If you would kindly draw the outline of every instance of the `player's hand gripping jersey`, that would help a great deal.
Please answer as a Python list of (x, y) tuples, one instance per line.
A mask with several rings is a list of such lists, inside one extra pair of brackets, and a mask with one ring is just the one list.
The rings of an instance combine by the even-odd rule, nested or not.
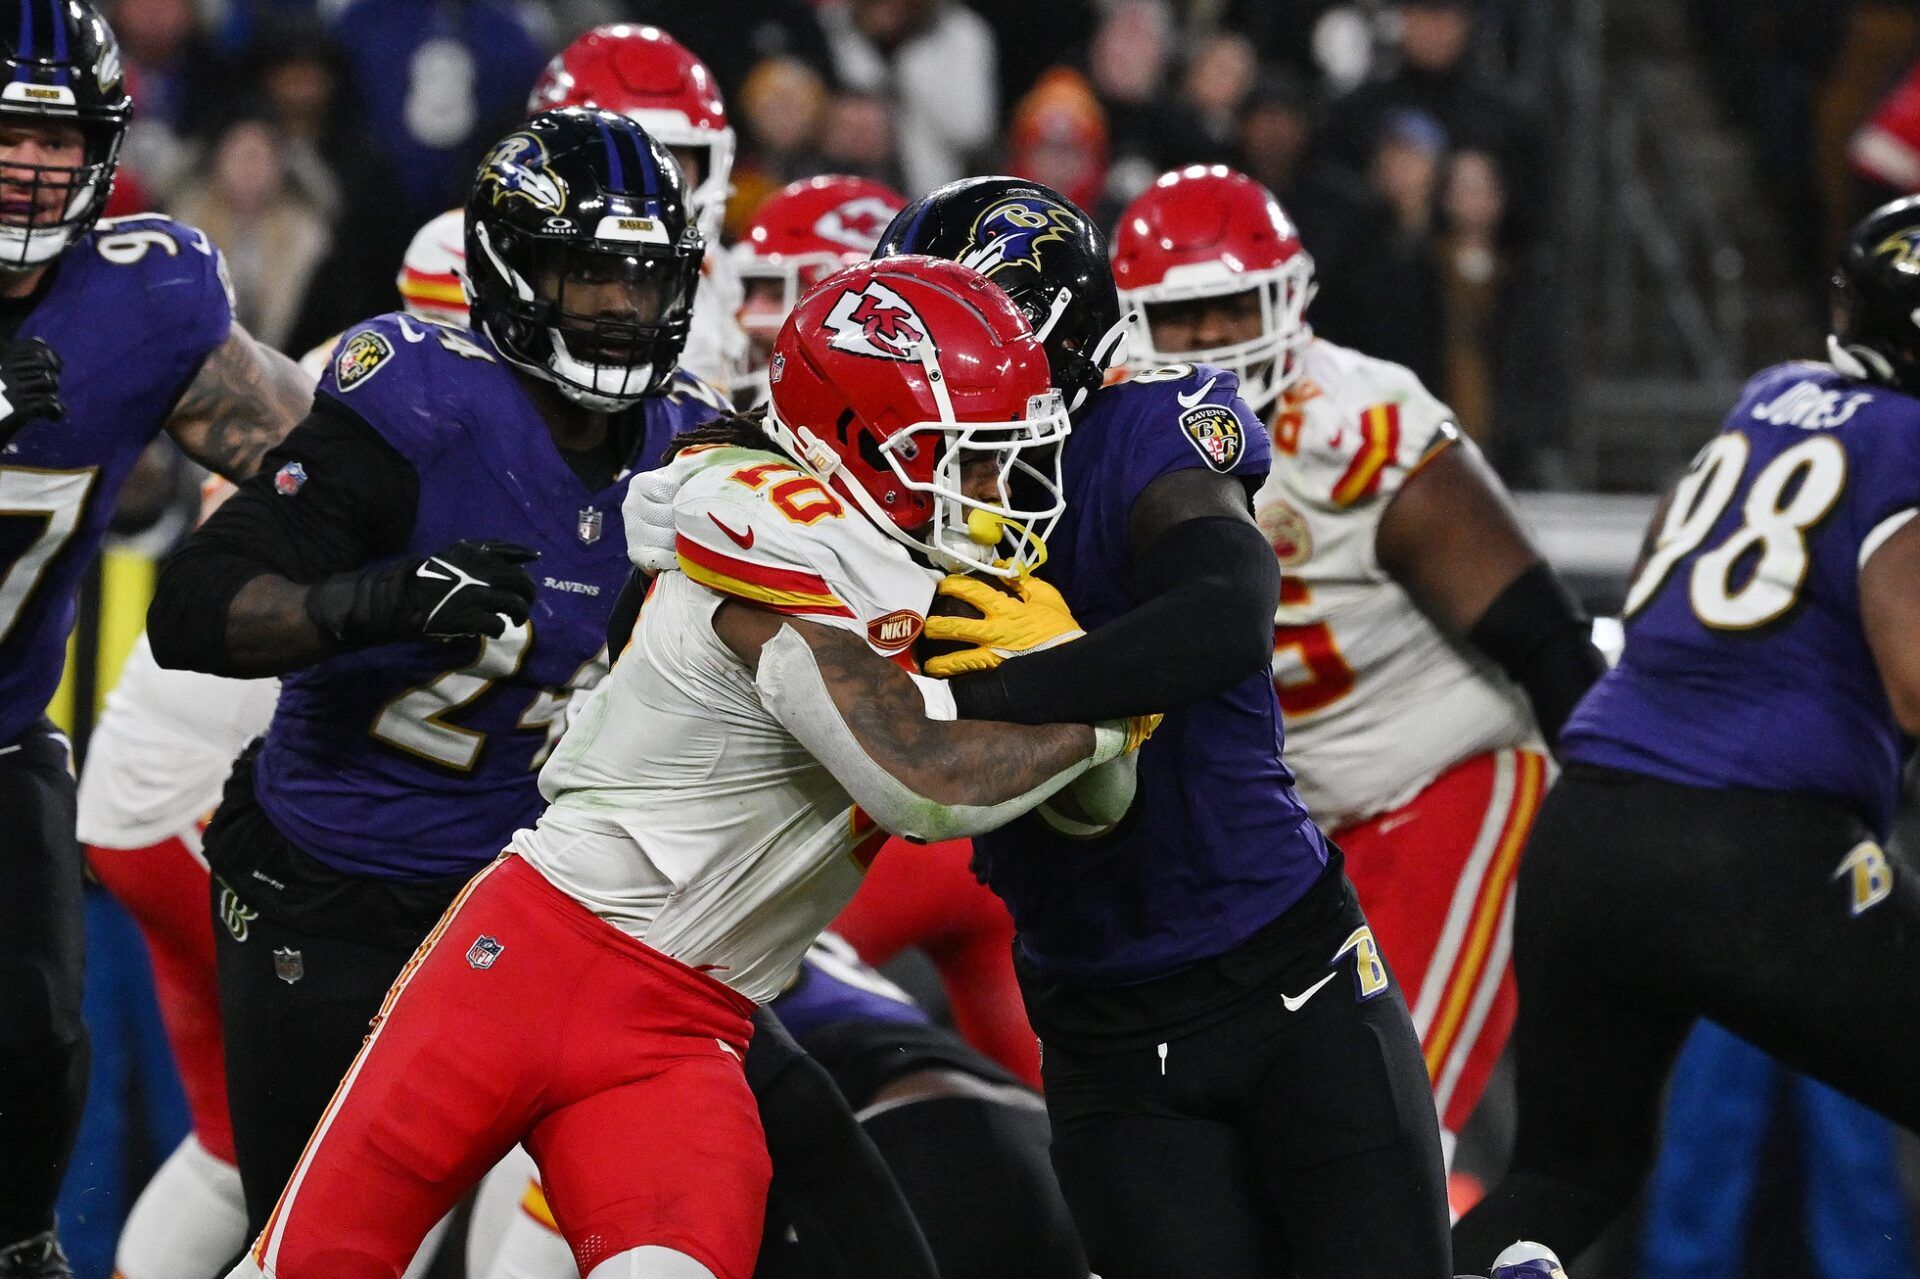
[(1458, 438), (1451, 412), (1402, 367), (1315, 338), (1302, 351), (1302, 376), (1280, 400), (1272, 430), (1277, 462), (1255, 499), (1256, 518), (1274, 546), (1284, 573), (1275, 624), (1274, 682), (1286, 720), (1288, 757), (1302, 797), (1323, 827), (1336, 830), (1403, 803), (1454, 763), (1489, 751), (1537, 740), (1525, 694), (1489, 659), (1437, 627), (1381, 565), (1375, 553), (1379, 524), (1395, 494), (1425, 460), (1446, 447), (1473, 447)]
[(164, 217), (146, 215), (103, 221), (73, 242), (10, 333), (16, 339), (40, 338), (61, 353), (60, 395), (67, 409), (63, 420), (32, 419), (0, 449), (0, 743), (11, 742), (40, 717), (59, 680), (75, 612), (78, 578), (98, 555), (122, 484), (137, 459), (162, 428), (207, 356), (227, 340), (233, 307), (219, 255), (204, 233)]
[[(561, 455), (524, 384), (482, 334), (394, 314), (352, 328), (337, 347), (318, 394), (369, 425), (418, 477), (415, 510), (370, 514), (389, 525), (381, 549), (397, 557), (433, 554), (460, 538), (483, 536), (517, 543), (541, 553), (529, 569), (538, 588), (529, 623), (484, 640), (402, 643), (348, 651), (285, 677), (278, 710), (256, 762), (256, 795), (275, 825), (299, 846), (346, 873), (425, 876), (465, 873), (489, 861), (515, 827), (530, 824), (540, 808), (535, 773), (558, 737), (570, 692), (589, 686), (605, 670), (604, 619), (628, 573), (619, 513), (624, 480), (591, 492)], [(643, 416), (633, 466), (656, 466), (672, 437), (714, 417), (719, 398), (705, 385), (680, 374), (667, 395), (646, 397), (627, 412)], [(294, 460), (280, 465), (274, 484), (284, 501), (298, 504), (303, 489), (340, 480)]]
[(714, 612), (730, 598), (857, 633), (883, 655), (905, 655), (919, 634), (937, 577), (815, 480), (778, 454), (734, 448), (702, 451), (673, 503), (680, 568), (657, 579), (627, 650), (586, 706), (541, 774), (540, 789), (552, 803), (536, 829), (516, 836), (515, 847), (558, 887), (648, 946), (713, 975), (748, 997), (764, 1003), (780, 991), (812, 941), (849, 899), (884, 835), (860, 815), (835, 779), (768, 709), (753, 674), (713, 632)]
[(1759, 373), (1675, 490), (1653, 547), (1625, 599), (1626, 653), (1569, 720), (1561, 741), (1567, 758), (1705, 788), (1744, 787), (1823, 796), (1846, 803), (1885, 838), (1895, 810), (1901, 765), (1910, 746), (1895, 721), (1860, 619), (1858, 567), (1920, 508), (1920, 400), (1844, 377), (1825, 364), (1789, 363)]

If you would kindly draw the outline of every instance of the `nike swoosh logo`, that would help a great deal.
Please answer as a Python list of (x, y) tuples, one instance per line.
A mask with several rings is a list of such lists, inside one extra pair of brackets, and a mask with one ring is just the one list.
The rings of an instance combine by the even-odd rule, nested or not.
[(1329, 439), (1329, 447), (1335, 450), (1341, 449), (1344, 438), (1344, 429), (1334, 433)]
[(722, 532), (743, 549), (751, 549), (755, 540), (755, 531), (750, 528), (744, 535), (730, 527), (711, 514), (709, 518)]
[(1339, 974), (1330, 973), (1305, 991), (1296, 996), (1282, 996), (1282, 1002), (1288, 1012), (1296, 1012)]
[(1203, 386), (1191, 393), (1176, 393), (1176, 399), (1183, 408), (1188, 409), (1196, 407), (1211, 391), (1218, 377), (1211, 377)]
[(455, 580), (453, 575), (437, 571), (432, 568), (432, 561), (421, 563), (417, 568), (416, 573), (418, 577), (432, 580), (451, 581)]
[(415, 332), (404, 317), (396, 317), (397, 326), (405, 339), (411, 343), (417, 343), (423, 341), (426, 336), (426, 332)]

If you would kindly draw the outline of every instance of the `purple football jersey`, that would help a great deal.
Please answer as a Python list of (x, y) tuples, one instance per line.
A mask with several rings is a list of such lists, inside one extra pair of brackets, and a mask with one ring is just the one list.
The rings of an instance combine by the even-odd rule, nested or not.
[(124, 480), (144, 449), (157, 435), (207, 356), (227, 339), (233, 307), (216, 250), (200, 231), (158, 215), (107, 220), (77, 240), (56, 260), (48, 288), (15, 332), (18, 339), (41, 338), (61, 357), (60, 393), (68, 411), (63, 421), (29, 421), (0, 452), (0, 746), (11, 742), (40, 717), (61, 676), (81, 578), (98, 553)]
[(1756, 788), (1827, 797), (1847, 804), (1884, 837), (1891, 823), (1907, 743), (1895, 721), (1861, 624), (1858, 573), (1864, 558), (1920, 504), (1920, 400), (1844, 378), (1825, 364), (1795, 363), (1768, 368), (1750, 381), (1717, 436), (1702, 450), (1677, 488), (1652, 553), (1628, 592), (1624, 657), (1582, 702), (1561, 736), (1566, 758), (1706, 788)]
[[(1137, 797), (1127, 818), (1111, 835), (1088, 841), (1063, 838), (1032, 815), (975, 842), (977, 863), (1015, 918), (1022, 953), (1046, 977), (1079, 985), (1142, 981), (1228, 951), (1286, 911), (1319, 877), (1329, 854), (1280, 757), (1284, 730), (1268, 667), (1212, 699), (1170, 712), (1140, 756)], [(1129, 517), (1136, 497), (1163, 473), (1203, 466), (1259, 483), (1270, 469), (1268, 433), (1239, 396), (1236, 375), (1211, 367), (1174, 366), (1101, 391), (1076, 423), (1062, 454), (1067, 510), (1054, 531), (1044, 576), (1060, 590), (1081, 623), (1091, 631), (1139, 604), (1130, 590)]]
[(827, 932), (814, 945), (797, 971), (793, 984), (770, 1004), (782, 1023), (803, 1047), (822, 1029), (850, 1022), (931, 1025), (931, 1019), (904, 991), (862, 961), (845, 941)]
[[(392, 644), (342, 654), (285, 677), (277, 710), (256, 762), (256, 794), (276, 826), (302, 850), (343, 872), (400, 879), (471, 872), (496, 856), (516, 829), (531, 825), (542, 807), (536, 775), (558, 733), (569, 690), (589, 686), (605, 670), (605, 622), (629, 573), (620, 508), (626, 479), (591, 492), (564, 460), (520, 378), (482, 335), (395, 314), (350, 329), (337, 346), (319, 388), (375, 428), (413, 467), (418, 477), (418, 506), (405, 556), (429, 555), (462, 538), (506, 540), (541, 552), (528, 569), (538, 589), (529, 622), (497, 639)], [(643, 400), (644, 433), (633, 468), (656, 467), (673, 436), (718, 417), (723, 398), (688, 375), (678, 374), (668, 393)]]

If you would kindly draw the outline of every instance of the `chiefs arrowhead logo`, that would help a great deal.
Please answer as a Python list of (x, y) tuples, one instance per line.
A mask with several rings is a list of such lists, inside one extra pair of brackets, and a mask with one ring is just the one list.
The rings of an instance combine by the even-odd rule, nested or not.
[(878, 281), (870, 280), (861, 290), (848, 290), (838, 298), (824, 321), (830, 333), (829, 347), (872, 357), (904, 361), (917, 358), (918, 346), (928, 337), (925, 324), (905, 299)]
[(814, 235), (864, 255), (872, 252), (896, 211), (883, 200), (874, 196), (863, 196), (839, 204), (822, 215), (813, 226)]

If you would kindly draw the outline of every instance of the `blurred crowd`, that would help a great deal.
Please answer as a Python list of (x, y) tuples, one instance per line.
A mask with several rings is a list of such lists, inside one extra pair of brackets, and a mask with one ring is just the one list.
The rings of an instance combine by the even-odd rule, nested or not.
[(912, 196), (966, 173), (1007, 171), (1051, 184), (1107, 222), (1161, 171), (1196, 161), (1235, 163), (1280, 195), (1317, 262), (1320, 292), (1308, 317), (1325, 336), (1409, 366), (1449, 402), (1513, 483), (1552, 482), (1550, 456), (1567, 395), (1566, 323), (1552, 266), (1552, 158), (1531, 106), (1508, 94), (1503, 73), (1519, 0), (574, 0), (121, 0), (111, 5), (138, 110), (115, 212), (160, 207), (203, 227), (228, 255), (243, 321), (263, 338), (294, 352), (392, 304), (392, 280), (409, 235), (426, 219), (459, 203), (480, 151), (512, 124), (549, 53), (595, 21), (644, 21), (668, 29), (712, 67), (740, 138), (729, 234), (781, 183), (825, 171), (872, 176)]

